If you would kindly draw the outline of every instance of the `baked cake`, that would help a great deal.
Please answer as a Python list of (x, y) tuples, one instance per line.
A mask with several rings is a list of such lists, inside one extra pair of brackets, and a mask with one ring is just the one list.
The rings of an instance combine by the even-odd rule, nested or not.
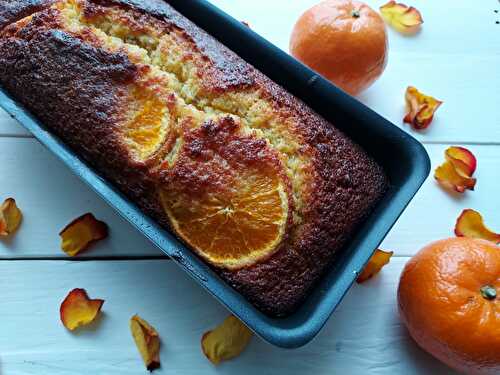
[(0, 0), (0, 84), (23, 104), (78, 154), (123, 192), (145, 212), (174, 233), (225, 280), (264, 313), (274, 316), (283, 316), (293, 312), (333, 261), (335, 256), (383, 194), (387, 184), (384, 172), (362, 149), (308, 107), (161, 0)]

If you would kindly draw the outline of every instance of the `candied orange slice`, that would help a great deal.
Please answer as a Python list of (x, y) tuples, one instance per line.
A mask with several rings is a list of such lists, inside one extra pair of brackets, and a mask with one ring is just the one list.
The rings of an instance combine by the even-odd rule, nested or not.
[(235, 181), (235, 186), (217, 191), (212, 191), (198, 195), (162, 190), (160, 194), (163, 205), (177, 233), (202, 256), (215, 265), (230, 269), (239, 268), (253, 263), (272, 254), (283, 237), (288, 215), (288, 204), (287, 195), (284, 187), (278, 176), (257, 171), (247, 171)]
[(152, 93), (148, 93), (142, 89), (138, 88), (133, 90), (133, 98), (130, 104), (130, 111), (129, 118), (125, 125), (124, 134), (125, 139), (132, 152), (141, 160), (145, 160), (157, 151), (163, 143), (167, 136), (170, 125), (170, 119), (167, 106), (160, 98)]

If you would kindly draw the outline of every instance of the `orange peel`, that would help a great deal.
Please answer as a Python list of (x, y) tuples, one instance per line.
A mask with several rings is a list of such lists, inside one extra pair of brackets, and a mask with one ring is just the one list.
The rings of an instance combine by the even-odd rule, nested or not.
[(64, 326), (68, 329), (72, 331), (81, 326), (89, 324), (96, 319), (101, 310), (104, 300), (100, 299), (89, 299), (86, 289), (76, 288), (69, 293), (60, 306), (60, 318)]
[(130, 320), (130, 327), (132, 335), (146, 367), (148, 371), (152, 371), (156, 369), (160, 368), (159, 349), (160, 351), (160, 339), (158, 334), (154, 327), (153, 327), (146, 321), (137, 315), (134, 315)]
[(443, 102), (434, 98), (434, 97), (423, 94), (419, 90), (412, 86), (408, 86), (405, 95), (406, 106), (407, 108), (407, 113), (403, 119), (404, 123), (409, 123), (415, 130), (420, 130), (428, 128), (433, 119), (434, 114)]
[(461, 237), (465, 237), (482, 239), (490, 241), (496, 243), (500, 243), (500, 233), (496, 233), (491, 230), (487, 228), (482, 217), (480, 213), (474, 210), (470, 209), (465, 209), (461, 213), (456, 222), (454, 231), (456, 236)]
[(88, 249), (90, 245), (108, 236), (108, 226), (103, 222), (96, 219), (91, 213), (87, 213), (74, 220), (69, 224), (59, 233), (62, 240), (61, 247), (64, 252), (70, 256), (75, 256), (82, 251)]
[(379, 8), (382, 17), (385, 21), (388, 24), (398, 31), (404, 34), (414, 34), (419, 30), (424, 21), (420, 12), (416, 8), (400, 3), (396, 3), (396, 1), (390, 1)]
[(201, 344), (203, 352), (208, 359), (215, 365), (219, 364), (222, 361), (229, 360), (236, 357), (242, 353), (249, 343), (254, 334), (239, 320), (239, 319), (232, 315), (225, 319), (223, 323), (213, 330), (207, 332), (202, 336)]
[(390, 262), (390, 260), (394, 253), (392, 251), (388, 252), (378, 249), (377, 249), (363, 270), (358, 277), (357, 280), (358, 283), (362, 283), (368, 280), (380, 272), (382, 268)]
[(13, 198), (9, 198), (4, 201), (0, 207), (0, 237), (5, 237), (10, 235), (16, 231), (20, 225), (22, 220), (22, 214), (20, 210), (17, 206), (16, 202)]

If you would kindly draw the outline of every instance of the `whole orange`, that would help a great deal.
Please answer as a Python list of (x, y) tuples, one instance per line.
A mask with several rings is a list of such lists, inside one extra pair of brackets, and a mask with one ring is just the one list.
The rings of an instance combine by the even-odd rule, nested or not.
[(500, 374), (500, 247), (490, 242), (483, 240), (463, 238), (451, 238), (435, 242), (425, 247), (407, 263), (401, 276), (398, 292), (399, 309), (401, 317), (413, 338), (422, 348), (450, 366), (467, 374)]
[(388, 44), (385, 24), (380, 15), (364, 3), (353, 0), (326, 0), (309, 9), (299, 18), (292, 32), (290, 43), (290, 51), (293, 56), (350, 94), (355, 95), (370, 86), (383, 72), (387, 63), (387, 54)]

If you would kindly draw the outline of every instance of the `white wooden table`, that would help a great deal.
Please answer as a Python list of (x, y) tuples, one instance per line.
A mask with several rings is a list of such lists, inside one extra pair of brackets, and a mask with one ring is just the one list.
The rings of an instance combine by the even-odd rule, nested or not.
[[(398, 320), (396, 305), (396, 289), (400, 272), (409, 257), (429, 241), (451, 236), (455, 220), (463, 208), (474, 208), (481, 212), (490, 227), (500, 229), (500, 25), (495, 23), (500, 17), (500, 3), (495, 0), (484, 0), (477, 4), (463, 0), (430, 1), (411, 0), (422, 12), (425, 22), (422, 32), (414, 37), (404, 37), (390, 30), (390, 60), (384, 76), (359, 99), (424, 142), (434, 166), (442, 162), (444, 149), (450, 145), (467, 145), (478, 157), (477, 190), (455, 198), (439, 188), (431, 176), (384, 242), (381, 248), (394, 250), (396, 255), (379, 276), (363, 285), (355, 285), (317, 338), (304, 348), (292, 351), (282, 350), (255, 339), (242, 357), (215, 368), (201, 354), (199, 341), (203, 332), (221, 321), (228, 312), (130, 226), (7, 115), (0, 111), (0, 199), (15, 196), (24, 213), (24, 223), (12, 241), (0, 243), (0, 375), (43, 374), (143, 374), (145, 370), (129, 333), (128, 318), (137, 312), (156, 326), (163, 340), (161, 374), (400, 374), (450, 374), (454, 373), (415, 346)], [(286, 50), (294, 20), (316, 0), (212, 0), (238, 19), (248, 21), (253, 29)], [(59, 249), (58, 231), (73, 218), (90, 211), (110, 225), (111, 236), (75, 261), (70, 261)], [(60, 301), (74, 287), (85, 287), (91, 296), (105, 299), (104, 315), (95, 326), (70, 335), (60, 324), (58, 312)], [(417, 133), (402, 125), (404, 90), (410, 84), (444, 101), (429, 131)], [(372, 0), (370, 4), (376, 8), (385, 2)]]

